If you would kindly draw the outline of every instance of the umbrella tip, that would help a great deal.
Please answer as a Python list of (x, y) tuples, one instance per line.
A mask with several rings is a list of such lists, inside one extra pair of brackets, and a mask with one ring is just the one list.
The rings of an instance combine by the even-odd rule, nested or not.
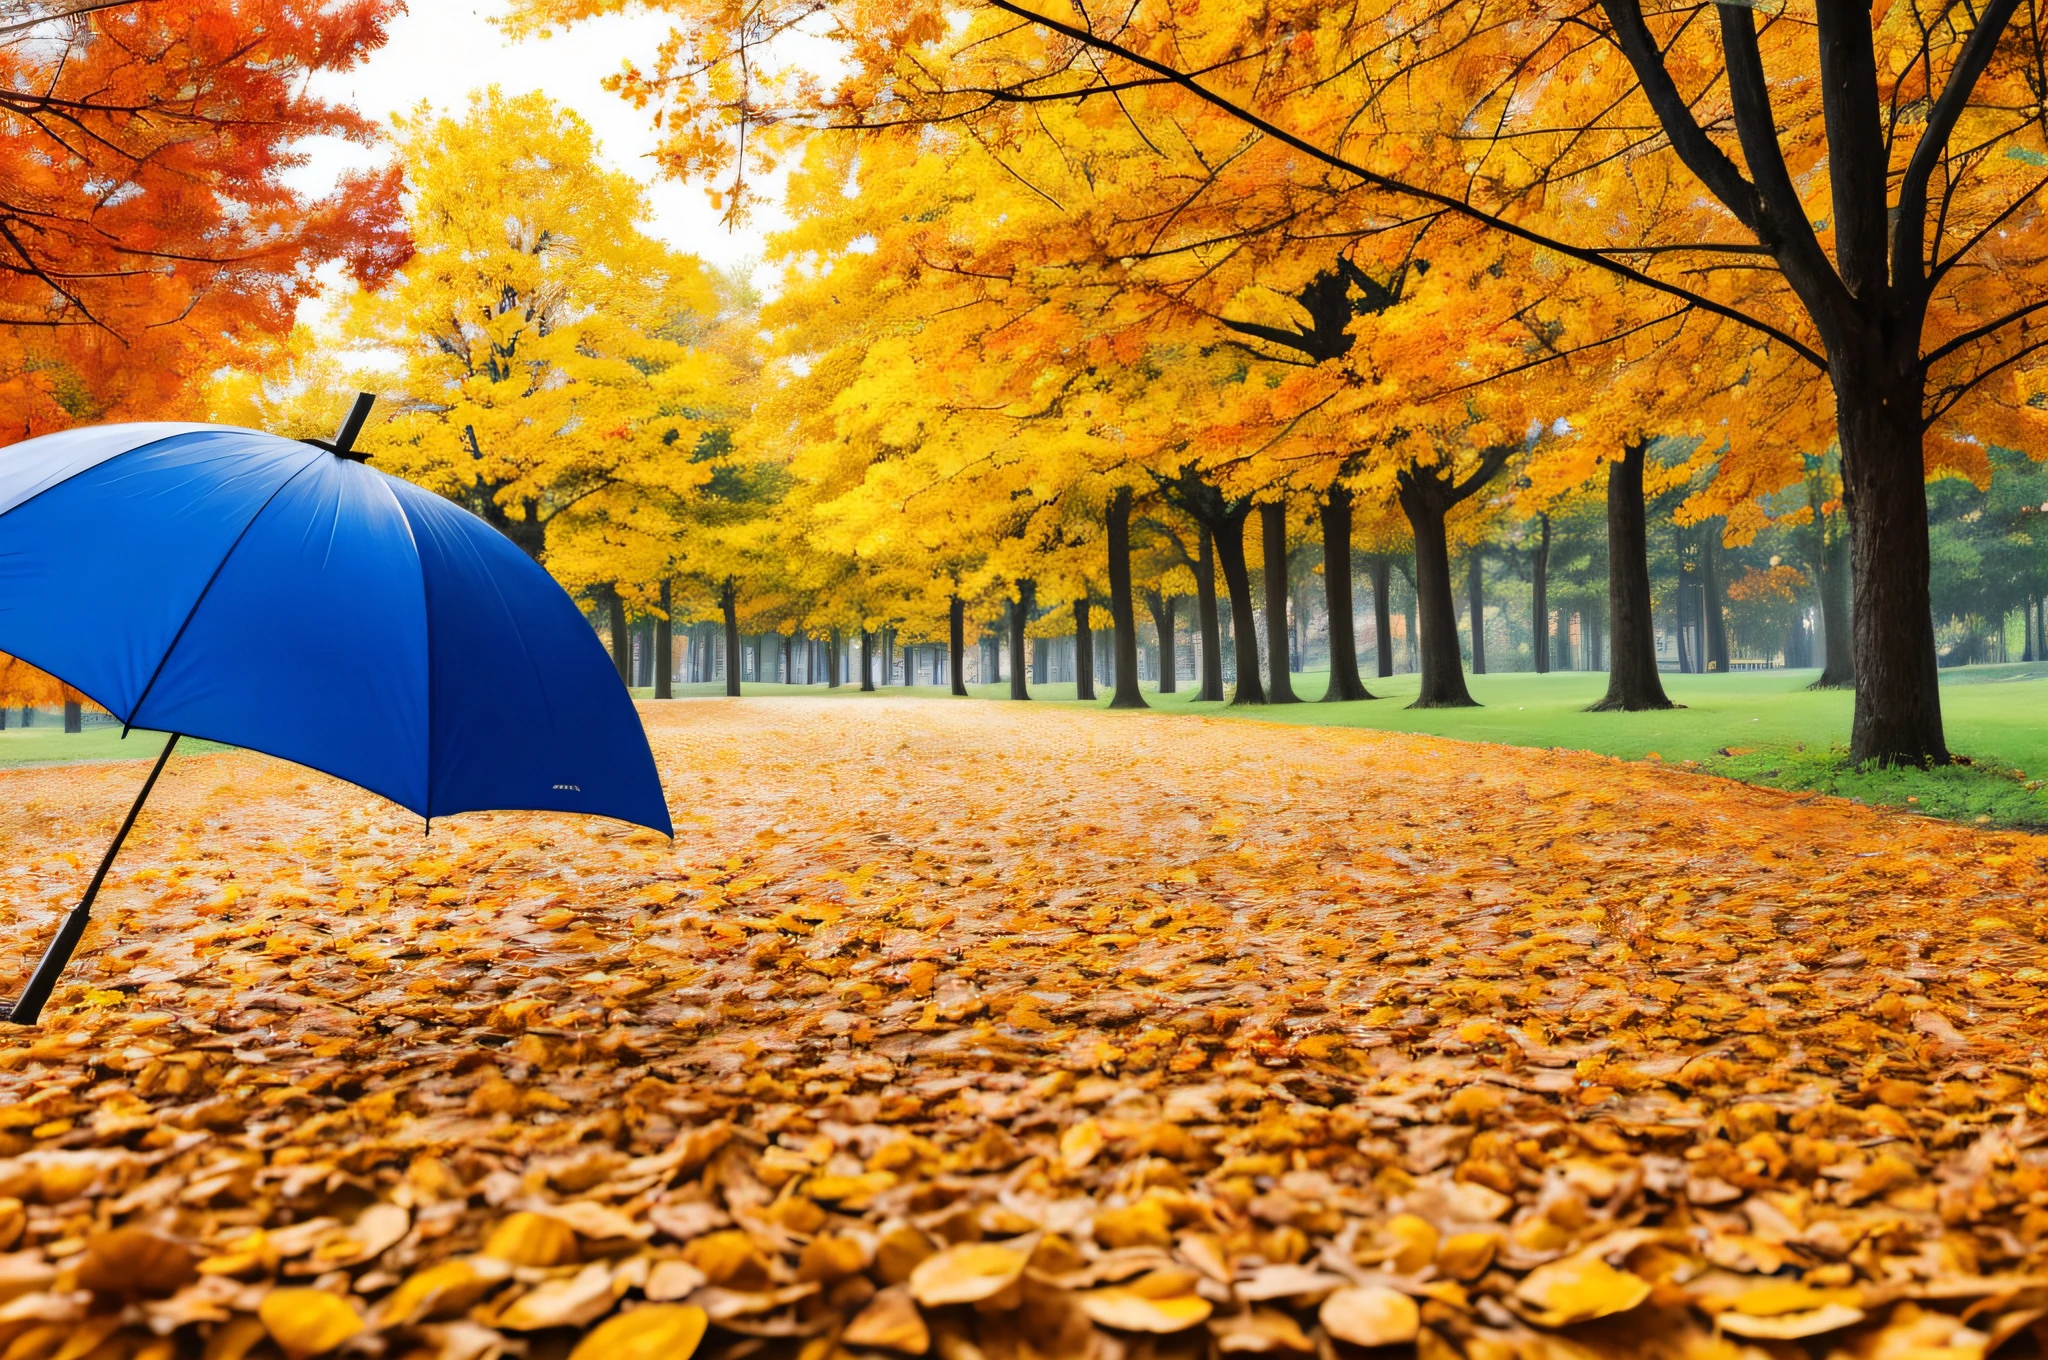
[(359, 392), (330, 446), (332, 452), (342, 457), (356, 461), (366, 461), (368, 455), (354, 453), (354, 444), (365, 424), (376, 399), (375, 394)]

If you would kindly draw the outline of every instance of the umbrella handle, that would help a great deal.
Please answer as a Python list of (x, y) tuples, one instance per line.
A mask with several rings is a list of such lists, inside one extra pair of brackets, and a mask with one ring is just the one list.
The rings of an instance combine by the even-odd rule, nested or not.
[(90, 910), (115, 859), (180, 738), (176, 733), (171, 735), (102, 860), (79, 904), (68, 914), (26, 984), (20, 997), (0, 1014), (0, 1018), (22, 1025), (37, 1024), (42, 1010), (81, 939), (90, 918)]

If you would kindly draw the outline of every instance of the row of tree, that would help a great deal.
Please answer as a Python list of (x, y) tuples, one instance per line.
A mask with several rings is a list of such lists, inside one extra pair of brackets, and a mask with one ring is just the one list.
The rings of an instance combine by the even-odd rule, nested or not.
[[(1312, 516), (1328, 562), (1352, 550), (1413, 552), (1426, 704), (1463, 703), (1452, 560), (1591, 491), (1606, 505), (1611, 707), (1661, 704), (1652, 640), (1648, 504), (1681, 484), (1677, 523), (1717, 526), (1728, 547), (1800, 522), (1820, 541), (1809, 571), (1858, 687), (1851, 750), (1861, 760), (1943, 762), (1928, 480), (1960, 476), (1985, 495), (2005, 450), (2032, 451), (2043, 419), (2044, 43), (2037, 14), (2009, 0), (1963, 9), (1926, 0), (1875, 7), (1824, 0), (1805, 10), (1611, 0), (1564, 12), (1518, 0), (1443, 7), (1388, 0), (1338, 8), (1139, 4), (1107, 13), (1014, 0), (874, 7), (851, 0), (668, 0), (678, 39), (619, 77), (620, 92), (660, 111), (666, 169), (703, 178), (736, 216), (782, 160), (793, 228), (775, 246), (787, 269), (716, 464), (747, 485), (709, 495), (745, 532), (720, 523), (719, 607), (911, 629), (1006, 611), (1013, 651), (1039, 608), (1109, 609), (1122, 659), (1135, 642), (1137, 523), (1169, 524), (1195, 577), (1207, 552), (1242, 649), (1251, 636), (1252, 562), (1284, 552), (1294, 523)], [(520, 0), (525, 24), (578, 22), (626, 0)], [(1266, 673), (1240, 666), (1239, 701), (1285, 699), (1290, 688), (1269, 647)], [(1329, 571), (1333, 628), (1347, 627), (1349, 572)], [(1267, 616), (1284, 618), (1284, 573), (1266, 572)], [(1685, 446), (1683, 459), (1648, 458), (1658, 440)]]

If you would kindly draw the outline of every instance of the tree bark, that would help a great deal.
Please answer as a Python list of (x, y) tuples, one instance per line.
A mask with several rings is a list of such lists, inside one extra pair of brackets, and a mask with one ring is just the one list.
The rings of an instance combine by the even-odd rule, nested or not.
[(1483, 551), (1475, 545), (1468, 557), (1467, 587), (1472, 673), (1479, 676), (1486, 673), (1484, 626), (1483, 567)]
[(841, 687), (843, 682), (842, 663), (844, 648), (844, 636), (840, 627), (836, 625), (830, 629), (826, 651), (827, 685), (828, 689), (836, 689)]
[(738, 588), (736, 578), (726, 577), (720, 589), (720, 602), (723, 618), (726, 654), (726, 697), (739, 697), (741, 693), (741, 652), (736, 609)]
[(1551, 528), (1547, 511), (1537, 515), (1539, 527), (1537, 542), (1531, 553), (1532, 585), (1532, 652), (1535, 671), (1540, 674), (1548, 673), (1551, 667), (1550, 646), (1550, 627), (1547, 585), (1547, 572), (1551, 533)]
[(1395, 668), (1391, 627), (1391, 595), (1392, 561), (1386, 554), (1380, 554), (1373, 557), (1371, 569), (1372, 573), (1375, 617), (1377, 674), (1381, 678), (1391, 678), (1395, 673)]
[(874, 675), (873, 652), (875, 639), (873, 630), (864, 628), (860, 632), (860, 681), (859, 688), (861, 692), (874, 692), (876, 688)]
[(1419, 695), (1410, 708), (1477, 707), (1467, 688), (1459, 644), (1445, 521), (1450, 506), (1425, 476), (1403, 475), (1400, 479), (1399, 501), (1409, 522), (1414, 542), (1421, 681)]
[(1195, 574), (1196, 578), (1201, 671), (1196, 699), (1200, 702), (1221, 702), (1224, 698), (1220, 617), (1215, 579), (1216, 575), (1213, 534), (1207, 524), (1198, 526), (1198, 551)]
[(657, 700), (673, 699), (673, 624), (672, 583), (664, 579), (660, 589), (660, 617), (656, 620), (654, 694)]
[(1322, 702), (1360, 701), (1373, 698), (1359, 674), (1355, 630), (1352, 558), (1353, 492), (1340, 484), (1332, 486), (1320, 510), (1324, 557), (1325, 595), (1329, 618), (1329, 683)]
[(1845, 363), (1832, 373), (1837, 399), (1845, 503), (1851, 534), (1853, 669), (1856, 694), (1850, 751), (1852, 762), (1924, 766), (1949, 764), (1939, 697), (1939, 682), (1930, 595), (1930, 556), (1920, 415), (1924, 378), (1916, 356), (1910, 374), (1884, 372), (1878, 363)]
[(1113, 690), (1110, 707), (1116, 709), (1147, 708), (1139, 686), (1138, 642), (1130, 558), (1129, 531), (1133, 496), (1129, 487), (1118, 487), (1112, 496), (1108, 519), (1108, 561), (1113, 629)]
[(1011, 700), (1028, 700), (1026, 632), (1035, 603), (1035, 582), (1027, 580), (1018, 583), (1018, 597), (1009, 602), (1010, 696)]
[(1269, 502), (1259, 506), (1265, 567), (1263, 572), (1267, 625), (1267, 647), (1268, 679), (1266, 701), (1271, 704), (1288, 704), (1301, 702), (1292, 690), (1290, 669), (1291, 653), (1288, 622), (1290, 595), (1288, 576), (1287, 530), (1287, 509), (1284, 502)]
[(63, 731), (68, 734), (81, 734), (83, 729), (82, 722), (82, 705), (79, 701), (67, 699), (63, 705)]
[(615, 584), (603, 587), (602, 595), (607, 612), (610, 648), (615, 668), (623, 685), (631, 685), (631, 661), (629, 636), (624, 601)]
[(1721, 531), (1719, 520), (1709, 520), (1702, 528), (1702, 578), (1703, 648), (1708, 673), (1727, 674), (1730, 668), (1722, 584), (1719, 562)]
[(1838, 525), (1829, 533), (1815, 505), (1816, 531), (1821, 541), (1816, 565), (1824, 647), (1822, 673), (1810, 687), (1816, 689), (1847, 688), (1855, 685), (1853, 626), (1850, 617), (1849, 592), (1849, 563), (1850, 537)]
[(1250, 511), (1247, 506), (1226, 513), (1216, 540), (1216, 548), (1231, 603), (1233, 637), (1235, 645), (1237, 682), (1231, 704), (1236, 705), (1264, 705), (1267, 701), (1259, 673), (1259, 646), (1254, 608), (1244, 550), (1243, 538)]
[(1094, 653), (1089, 602), (1085, 594), (1074, 601), (1073, 610), (1075, 622), (1074, 659), (1076, 698), (1083, 701), (1093, 701), (1096, 697), (1094, 679)]
[(950, 689), (951, 694), (958, 697), (967, 697), (965, 673), (964, 601), (956, 595), (949, 601), (949, 651), (948, 658)]
[(1149, 589), (1144, 593), (1158, 641), (1157, 685), (1159, 694), (1177, 693), (1177, 669), (1175, 607), (1174, 599), (1161, 590)]
[(1643, 477), (1647, 440), (1626, 444), (1621, 458), (1609, 464), (1607, 490), (1610, 646), (1609, 684), (1605, 696), (1588, 709), (1593, 712), (1662, 710), (1675, 707), (1665, 694), (1657, 666), (1647, 548), (1647, 522), (1643, 488)]

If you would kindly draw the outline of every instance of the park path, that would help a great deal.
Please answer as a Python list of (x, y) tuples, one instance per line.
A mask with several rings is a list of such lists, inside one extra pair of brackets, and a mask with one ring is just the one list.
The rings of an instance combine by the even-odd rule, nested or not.
[[(631, 828), (505, 813), (421, 826), (363, 793), (257, 756), (212, 755), (176, 762), (119, 866), (74, 975), (42, 1031), (0, 1051), (0, 1234), (51, 1313), (90, 1305), (54, 1272), (122, 1223), (173, 1237), (213, 1265), (147, 1307), (159, 1330), (184, 1337), (314, 1304), (271, 1287), (315, 1282), (394, 1336), (467, 1309), (466, 1336), (587, 1326), (617, 1307), (686, 1296), (713, 1316), (706, 1355), (863, 1325), (1022, 1337), (1052, 1355), (1149, 1336), (1340, 1334), (1387, 1289), (1420, 1301), (1428, 1335), (1477, 1356), (1495, 1342), (1536, 1354), (1553, 1330), (1636, 1355), (1645, 1327), (1682, 1339), (1733, 1305), (1736, 1329), (1950, 1328), (1987, 1276), (2033, 1270), (2048, 1180), (2027, 1121), (2048, 1113), (2040, 944), (2048, 844), (1607, 759), (1358, 731), (932, 701), (790, 699), (644, 706), (678, 826), (675, 844)], [(24, 974), (140, 773), (130, 766), (0, 772), (0, 977)], [(1013, 1278), (969, 1310), (929, 1282), (892, 1292), (920, 1251), (1033, 1233), (1035, 1305), (1012, 1317)], [(532, 1269), (419, 1314), (399, 1282), (510, 1255)], [(532, 1261), (519, 1211), (575, 1231)], [(320, 1220), (280, 1248), (250, 1255), (249, 1230)], [(843, 1270), (811, 1244), (845, 1239)]]

